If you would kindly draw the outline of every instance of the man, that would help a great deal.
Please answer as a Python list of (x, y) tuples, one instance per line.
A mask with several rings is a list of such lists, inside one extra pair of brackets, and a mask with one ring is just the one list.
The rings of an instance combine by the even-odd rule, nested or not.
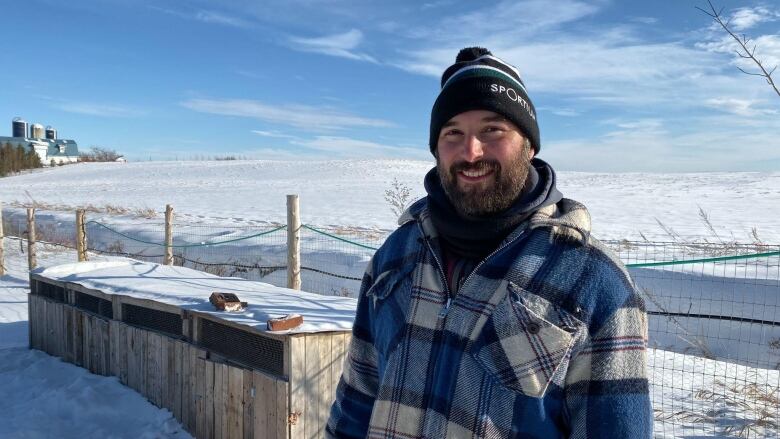
[(535, 110), (516, 69), (480, 47), (463, 49), (442, 77), (442, 88), (431, 113), (430, 147), (437, 164), (424, 178), (428, 196), (412, 205), (399, 220), (400, 225), (374, 256), (363, 279), (351, 344), (327, 428), (328, 436), (389, 438), (502, 437), (543, 438), (651, 438), (652, 418), (646, 374), (646, 316), (643, 303), (622, 264), (604, 246), (590, 236), (590, 217), (582, 204), (561, 197), (552, 167), (535, 157), (541, 147)]

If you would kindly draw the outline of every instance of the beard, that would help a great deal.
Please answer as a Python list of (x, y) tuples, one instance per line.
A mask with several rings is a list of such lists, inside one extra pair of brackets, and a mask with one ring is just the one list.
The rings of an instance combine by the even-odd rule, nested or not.
[[(482, 160), (471, 163), (463, 161), (453, 163), (448, 169), (443, 166), (437, 155), (437, 169), (444, 191), (458, 213), (465, 217), (481, 217), (493, 215), (508, 209), (523, 192), (531, 165), (528, 153), (528, 148), (522, 148), (516, 155), (509, 160), (504, 168), (497, 160)], [(474, 171), (493, 170), (493, 180), (478, 184), (469, 184), (463, 189), (458, 184), (458, 171)]]

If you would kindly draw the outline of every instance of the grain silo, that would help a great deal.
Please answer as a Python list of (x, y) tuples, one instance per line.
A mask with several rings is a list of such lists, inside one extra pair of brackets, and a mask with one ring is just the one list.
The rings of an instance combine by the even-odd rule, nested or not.
[(45, 135), (43, 125), (37, 123), (30, 125), (30, 138), (37, 139), (43, 139)]
[(45, 130), (45, 138), (51, 140), (56, 140), (57, 138), (57, 133), (56, 129), (51, 126), (47, 126)]
[(19, 117), (15, 117), (12, 122), (12, 137), (19, 138), (23, 138), (27, 137), (28, 127), (28, 123), (23, 119)]

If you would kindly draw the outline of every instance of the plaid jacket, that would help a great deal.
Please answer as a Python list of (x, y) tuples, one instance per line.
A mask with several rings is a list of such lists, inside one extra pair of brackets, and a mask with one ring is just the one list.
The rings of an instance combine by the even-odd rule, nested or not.
[(646, 371), (647, 320), (644, 305), (621, 262), (590, 235), (590, 217), (583, 205), (567, 199), (538, 211), (509, 235), (499, 248), (477, 266), (454, 298), (449, 300), (441, 263), (439, 240), (423, 198), (412, 206), (401, 218), (401, 224), (374, 256), (363, 279), (351, 344), (327, 427), (327, 437), (416, 438), (619, 438), (642, 439), (652, 436), (652, 415)]

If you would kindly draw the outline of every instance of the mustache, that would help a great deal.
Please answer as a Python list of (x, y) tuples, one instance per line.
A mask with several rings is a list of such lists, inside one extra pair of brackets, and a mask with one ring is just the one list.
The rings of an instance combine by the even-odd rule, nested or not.
[(486, 170), (490, 171), (495, 170), (500, 170), (501, 167), (499, 162), (495, 160), (480, 160), (476, 162), (471, 162), (462, 161), (454, 163), (450, 166), (450, 172), (454, 174), (461, 171), (482, 171)]

